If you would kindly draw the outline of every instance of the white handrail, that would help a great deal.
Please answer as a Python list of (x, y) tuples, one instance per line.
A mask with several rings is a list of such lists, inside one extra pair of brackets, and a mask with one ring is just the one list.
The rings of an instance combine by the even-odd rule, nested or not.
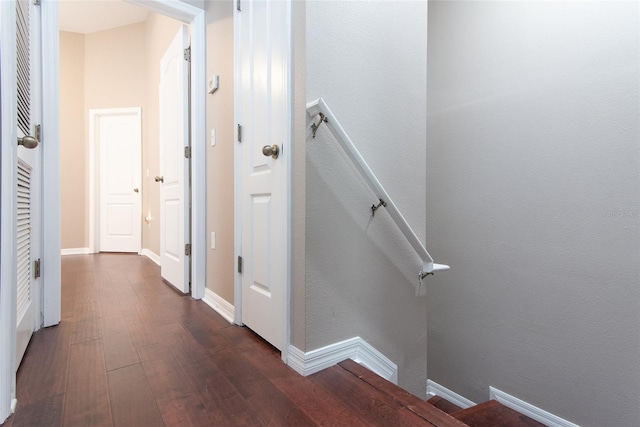
[(322, 98), (319, 98), (307, 104), (307, 112), (312, 119), (318, 116), (322, 117), (322, 121), (315, 125), (314, 134), (316, 129), (324, 123), (331, 132), (362, 176), (380, 200), (386, 203), (385, 207), (389, 214), (405, 237), (423, 261), (422, 269), (419, 273), (420, 282), (427, 275), (431, 274), (436, 271), (443, 271), (451, 269), (448, 265), (434, 263), (433, 259), (379, 181), (338, 121), (335, 116)]

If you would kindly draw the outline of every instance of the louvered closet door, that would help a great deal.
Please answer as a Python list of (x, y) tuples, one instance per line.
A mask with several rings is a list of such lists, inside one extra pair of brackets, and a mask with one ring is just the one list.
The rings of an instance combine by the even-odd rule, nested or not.
[[(41, 141), (36, 148), (29, 149), (19, 146), (17, 151), (16, 226), (16, 350), (16, 370), (20, 363), (34, 330), (40, 325), (40, 281), (36, 277), (35, 263), (40, 257), (42, 244), (41, 225), (41, 170), (42, 160)], [(16, 0), (17, 83), (18, 137), (27, 135), (36, 136), (35, 125), (40, 123), (41, 111), (40, 38), (40, 15), (38, 6), (33, 5), (32, 1)]]

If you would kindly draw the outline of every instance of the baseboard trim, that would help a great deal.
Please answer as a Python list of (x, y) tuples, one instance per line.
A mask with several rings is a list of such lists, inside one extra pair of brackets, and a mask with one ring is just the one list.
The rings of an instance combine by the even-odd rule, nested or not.
[(10, 414), (16, 413), (15, 412), (17, 405), (17, 399), (13, 398), (11, 401), (10, 406)]
[(427, 395), (439, 396), (454, 404), (463, 409), (464, 409), (477, 405), (474, 402), (462, 396), (431, 380), (427, 380)]
[(230, 323), (234, 323), (235, 310), (234, 306), (218, 295), (214, 292), (207, 288), (205, 288), (205, 295), (202, 301), (208, 305)]
[(145, 256), (159, 266), (160, 266), (160, 256), (156, 254), (150, 250), (145, 248), (144, 248), (140, 251), (140, 255)]
[(398, 372), (397, 365), (390, 360), (360, 337), (355, 337), (350, 339), (329, 345), (306, 353), (293, 346), (289, 346), (289, 352), (287, 360), (287, 364), (300, 374), (306, 376), (313, 374), (336, 364), (346, 359), (350, 358), (363, 365), (377, 374), (395, 384), (398, 382), (397, 376)]
[(496, 400), (503, 405), (523, 414), (550, 427), (579, 427), (579, 426), (550, 413), (497, 389), (493, 387), (490, 387), (490, 399)]
[(82, 255), (91, 254), (90, 248), (86, 247), (87, 248), (73, 248), (61, 249), (61, 256), (72, 255)]

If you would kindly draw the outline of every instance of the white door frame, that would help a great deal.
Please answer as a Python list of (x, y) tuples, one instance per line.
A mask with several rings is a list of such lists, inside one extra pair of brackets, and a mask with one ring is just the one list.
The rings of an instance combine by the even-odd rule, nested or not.
[[(293, 114), (294, 96), (293, 85), (292, 24), (292, 0), (287, 0), (287, 19), (288, 25), (286, 38), (289, 48), (285, 60), (286, 64), (286, 92), (285, 96), (288, 101), (286, 111), (288, 133), (284, 144), (289, 153), (284, 157), (286, 172), (286, 222), (287, 226), (286, 247), (286, 254), (285, 307), (285, 345), (281, 352), (281, 358), (286, 363), (288, 359), (288, 352), (290, 344), (291, 314), (291, 306), (292, 256), (291, 252), (292, 220), (291, 210), (292, 206), (291, 192), (292, 187), (291, 172), (295, 149), (293, 135)], [(236, 143), (234, 165), (235, 169), (234, 200), (234, 217), (235, 224), (234, 235), (235, 255), (242, 255), (242, 147)], [(239, 19), (235, 16), (243, 11), (234, 10), (234, 17), (234, 105), (234, 119), (237, 124), (242, 124), (242, 102), (241, 71), (239, 67), (241, 55), (239, 47), (240, 31)], [(242, 326), (242, 276), (236, 269), (234, 284), (235, 296), (234, 323)]]
[(137, 5), (190, 25), (191, 43), (191, 66), (190, 103), (191, 115), (190, 119), (191, 133), (190, 145), (192, 150), (191, 165), (191, 290), (192, 298), (197, 299), (202, 299), (205, 293), (206, 281), (206, 124), (206, 98), (207, 90), (205, 42), (206, 38), (206, 22), (204, 10), (181, 1), (169, 0), (125, 0), (129, 3)]
[[(121, 114), (136, 114), (141, 127), (142, 123), (141, 107), (133, 107), (129, 108), (95, 109), (89, 109), (89, 215), (89, 253), (98, 253), (100, 248), (100, 224), (102, 219), (100, 217), (100, 166), (100, 149), (98, 139), (96, 135), (96, 122), (99, 117), (116, 115)], [(138, 247), (138, 253), (140, 253), (142, 248)], [(142, 235), (140, 235), (140, 242), (142, 242)], [(142, 221), (141, 216), (138, 220)], [(139, 168), (142, 169), (142, 163)]]
[[(43, 117), (43, 202), (47, 209), (43, 216), (42, 285), (44, 289), (43, 312), (44, 326), (51, 326), (60, 322), (61, 314), (60, 165), (59, 112), (59, 52), (58, 9), (56, 0), (41, 0), (42, 35)], [(165, 15), (190, 25), (192, 42), (191, 82), (192, 192), (192, 297), (199, 300), (204, 296), (206, 273), (206, 115), (205, 110), (206, 102), (205, 11), (184, 2), (171, 0), (128, 0), (129, 2)], [(0, 421), (4, 421), (15, 407), (15, 334), (14, 327), (16, 311), (13, 287), (16, 275), (15, 256), (15, 233), (16, 217), (13, 212), (15, 208), (16, 160), (17, 144), (3, 143), (0, 149), (0, 173), (3, 184), (0, 188), (0, 203), (2, 214), (0, 221)], [(0, 19), (2, 23), (0, 30), (0, 116), (3, 123), (16, 123), (15, 103), (16, 97), (15, 7), (15, 0), (2, 0), (0, 4)], [(2, 141), (17, 141), (17, 128), (5, 125), (0, 129)]]

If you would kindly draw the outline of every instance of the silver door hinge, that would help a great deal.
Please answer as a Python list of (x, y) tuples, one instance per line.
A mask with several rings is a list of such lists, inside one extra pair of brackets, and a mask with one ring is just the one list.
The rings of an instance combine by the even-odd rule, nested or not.
[(34, 136), (39, 143), (42, 143), (42, 129), (40, 124), (36, 124), (34, 130)]
[(236, 0), (236, 7), (238, 11), (241, 11), (241, 0)]
[(237, 126), (237, 138), (238, 142), (242, 142), (242, 127), (239, 123)]
[(191, 244), (186, 244), (185, 247), (185, 256), (191, 256)]
[(238, 273), (242, 273), (242, 260), (243, 262), (242, 256), (238, 256), (238, 262), (237, 260), (238, 268)]
[(34, 278), (38, 278), (41, 277), (41, 261), (42, 260), (38, 259), (34, 261)]
[(184, 59), (189, 62), (191, 61), (191, 47), (186, 47), (188, 48), (184, 49)]
[(185, 158), (190, 159), (191, 157), (191, 147), (185, 147), (185, 149), (184, 154)]
[(40, 6), (41, 4), (41, 0), (33, 0), (33, 4), (37, 6)]

